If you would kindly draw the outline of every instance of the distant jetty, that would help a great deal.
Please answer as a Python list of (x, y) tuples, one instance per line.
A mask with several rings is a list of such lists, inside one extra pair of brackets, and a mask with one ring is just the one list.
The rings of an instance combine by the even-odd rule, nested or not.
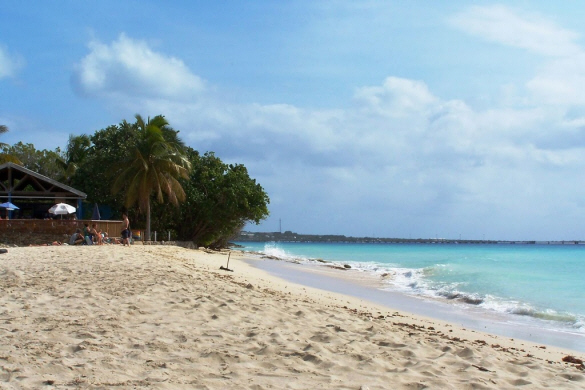
[(491, 240), (459, 239), (433, 238), (389, 238), (367, 237), (354, 237), (342, 235), (316, 235), (295, 233), (291, 231), (279, 232), (256, 232), (242, 231), (239, 235), (233, 238), (234, 241), (243, 242), (299, 242), (340, 243), (369, 243), (392, 244), (403, 244), (407, 243), (416, 244), (514, 244), (522, 245), (524, 244), (559, 245), (580, 245), (585, 244), (585, 241), (579, 240), (547, 241), (513, 241)]

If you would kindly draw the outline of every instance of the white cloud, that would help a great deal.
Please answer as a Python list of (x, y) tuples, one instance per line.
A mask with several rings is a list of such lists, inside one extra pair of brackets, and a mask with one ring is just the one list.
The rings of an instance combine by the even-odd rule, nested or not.
[(537, 15), (531, 15), (525, 12), (521, 15), (508, 7), (497, 5), (491, 6), (473, 6), (462, 12), (457, 14), (450, 19), (451, 23), (467, 32), (481, 37), (489, 41), (525, 49), (542, 55), (558, 57), (569, 56), (579, 53), (582, 49), (574, 42), (579, 38), (576, 33), (560, 28), (547, 20)]
[[(209, 92), (214, 86), (207, 86), (180, 61), (153, 51), (146, 43), (122, 37), (109, 45), (92, 42), (90, 53), (80, 63), (77, 75), (80, 86), (85, 93), (110, 99), (121, 113), (164, 114), (188, 144), (201, 151), (214, 150), (224, 161), (244, 163), (270, 194), (277, 212), (291, 221), (295, 219), (300, 231), (326, 217), (343, 224), (352, 219), (356, 230), (388, 231), (388, 215), (392, 217), (392, 224), (415, 225), (424, 219), (433, 231), (434, 224), (448, 230), (443, 236), (458, 234), (485, 219), (524, 221), (524, 216), (532, 209), (538, 208), (540, 216), (550, 217), (559, 210), (539, 204), (569, 206), (562, 184), (585, 167), (585, 134), (581, 137), (578, 129), (585, 117), (581, 109), (568, 116), (566, 110), (537, 99), (536, 87), (526, 90), (532, 94), (530, 107), (505, 106), (478, 111), (462, 100), (446, 100), (434, 95), (423, 81), (388, 76), (380, 85), (357, 87), (352, 104), (344, 109), (324, 110), (301, 108), (288, 104), (237, 104)], [(532, 238), (506, 235), (519, 233), (534, 220), (513, 225), (501, 234), (495, 229), (483, 232), (491, 237)], [(510, 101), (526, 101), (521, 91), (513, 91), (518, 96)], [(564, 146), (550, 140), (573, 139)], [(527, 48), (533, 43), (519, 40), (517, 44)], [(584, 198), (585, 189), (573, 188)], [(559, 72), (560, 84), (568, 82)], [(295, 204), (302, 205), (302, 211), (292, 209)], [(539, 74), (532, 79), (534, 83), (543, 75)], [(548, 189), (540, 189), (545, 181)], [(578, 101), (576, 95), (569, 102)]]
[(527, 83), (527, 88), (532, 94), (534, 100), (547, 104), (554, 105), (585, 105), (585, 96), (582, 91), (585, 90), (585, 53), (578, 53), (573, 56), (553, 61), (542, 67), (538, 74)]
[(24, 60), (20, 56), (9, 53), (8, 50), (0, 45), (0, 79), (15, 76), (16, 72), (24, 65)]
[(129, 38), (125, 34), (121, 34), (117, 40), (108, 45), (94, 40), (89, 44), (90, 52), (77, 66), (74, 80), (78, 89), (89, 96), (125, 96), (155, 98), (163, 97), (167, 99), (175, 100), (194, 99), (206, 89), (203, 80), (190, 72), (188, 68), (181, 60), (152, 51), (145, 42)]
[(359, 88), (355, 95), (355, 99), (366, 107), (370, 112), (397, 117), (407, 115), (410, 113), (425, 110), (427, 106), (437, 100), (430, 92), (427, 87), (423, 82), (394, 77), (388, 77), (384, 82), (382, 86), (366, 87)]
[[(459, 13), (450, 19), (452, 24), (468, 33), (502, 45), (523, 49), (544, 56), (544, 61), (534, 75), (527, 75), (529, 78), (525, 84), (527, 95), (520, 103), (536, 106), (543, 105), (559, 106), (581, 105), (585, 104), (585, 97), (582, 92), (585, 88), (585, 53), (582, 48), (577, 42), (579, 35), (571, 31), (561, 28), (545, 18), (525, 11), (521, 12), (501, 5), (493, 6), (473, 6)], [(506, 90), (511, 91), (513, 87), (508, 85)], [(505, 99), (509, 101), (507, 95)]]

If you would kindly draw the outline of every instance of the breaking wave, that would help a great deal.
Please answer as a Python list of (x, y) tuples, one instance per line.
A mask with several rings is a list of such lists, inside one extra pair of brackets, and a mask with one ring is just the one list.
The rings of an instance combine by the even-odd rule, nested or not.
[(349, 268), (357, 272), (366, 272), (380, 277), (384, 282), (384, 289), (403, 293), (424, 298), (433, 299), (469, 307), (478, 307), (490, 311), (526, 317), (558, 323), (580, 332), (585, 332), (585, 317), (569, 313), (565, 313), (546, 308), (537, 308), (525, 303), (487, 294), (465, 291), (467, 285), (464, 281), (452, 282), (438, 282), (434, 276), (444, 273), (449, 264), (437, 264), (433, 266), (421, 268), (409, 268), (399, 267), (394, 264), (369, 262), (333, 261), (296, 255), (286, 251), (274, 243), (267, 243), (260, 252), (250, 252), (264, 258), (302, 264), (315, 264), (329, 266), (335, 268)]

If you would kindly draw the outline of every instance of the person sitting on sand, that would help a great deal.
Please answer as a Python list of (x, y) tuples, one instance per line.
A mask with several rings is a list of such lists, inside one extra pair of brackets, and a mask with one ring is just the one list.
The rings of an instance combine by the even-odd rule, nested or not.
[(82, 230), (81, 229), (77, 228), (75, 232), (72, 235), (69, 241), (69, 244), (72, 245), (82, 245), (84, 241), (84, 236), (80, 233), (82, 233)]
[(105, 243), (112, 244), (121, 244), (122, 242), (118, 238), (114, 237), (109, 237), (108, 233), (104, 231), (103, 236), (103, 240)]
[(93, 243), (93, 237), (88, 223), (84, 223), (83, 234), (85, 242), (88, 245), (92, 245)]
[(100, 231), (98, 231), (96, 222), (91, 226), (90, 233), (92, 236), (92, 240), (93, 238), (94, 243), (97, 243), (97, 245), (103, 245), (102, 235), (101, 235)]

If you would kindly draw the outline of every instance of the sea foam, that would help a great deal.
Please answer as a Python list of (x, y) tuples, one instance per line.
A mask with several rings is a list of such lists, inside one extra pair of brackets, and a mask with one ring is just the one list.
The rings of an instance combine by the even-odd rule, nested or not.
[[(255, 247), (262, 256), (294, 263), (325, 265), (343, 268), (349, 265), (353, 271), (367, 273), (380, 278), (385, 289), (423, 298), (439, 300), (464, 307), (472, 307), (494, 312), (546, 321), (554, 327), (554, 323), (581, 332), (585, 332), (585, 309), (583, 313), (553, 307), (554, 302), (565, 303), (561, 296), (555, 301), (555, 292), (543, 295), (551, 302), (549, 306), (530, 301), (513, 295), (523, 291), (518, 289), (518, 283), (525, 283), (527, 278), (542, 278), (535, 272), (542, 272), (537, 268), (543, 264), (542, 260), (535, 262), (531, 269), (523, 263), (531, 264), (525, 260), (526, 252), (534, 255), (534, 247), (513, 248), (512, 256), (508, 253), (510, 247), (498, 248), (467, 247), (465, 253), (460, 253), (462, 249), (437, 246), (375, 245), (334, 245), (279, 243), (268, 243)], [(538, 294), (528, 295), (524, 297), (540, 299), (545, 302)], [(541, 288), (553, 288), (554, 280)], [(555, 277), (549, 272), (546, 276)], [(404, 266), (409, 263), (416, 266)], [(542, 295), (544, 291), (536, 291)]]

